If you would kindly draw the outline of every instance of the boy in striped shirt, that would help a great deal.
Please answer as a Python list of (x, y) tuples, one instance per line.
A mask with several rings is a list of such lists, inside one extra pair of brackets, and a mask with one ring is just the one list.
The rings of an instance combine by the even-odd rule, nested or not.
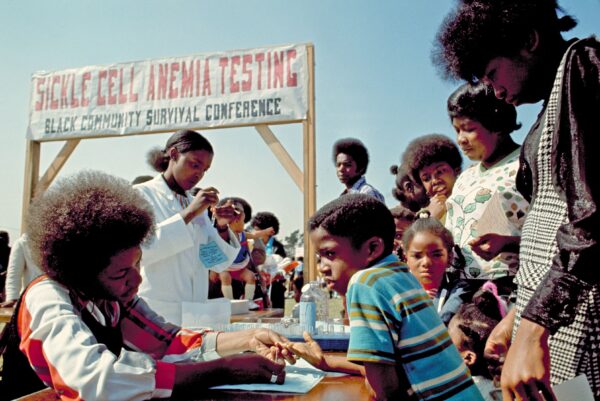
[(330, 288), (346, 296), (351, 328), (350, 342), (347, 356), (348, 360), (364, 366), (367, 383), (378, 400), (396, 399), (409, 400), (483, 400), (458, 352), (452, 343), (446, 328), (438, 316), (428, 296), (406, 266), (393, 253), (393, 243), (395, 228), (393, 217), (385, 205), (370, 196), (361, 194), (350, 194), (326, 204), (310, 218), (308, 225), (311, 240), (314, 244), (320, 259), (319, 268)]

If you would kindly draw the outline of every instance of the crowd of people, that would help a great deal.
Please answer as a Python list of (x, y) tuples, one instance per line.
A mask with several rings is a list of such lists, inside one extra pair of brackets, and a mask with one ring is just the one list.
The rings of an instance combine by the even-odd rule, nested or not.
[[(591, 136), (600, 131), (600, 43), (595, 37), (567, 40), (561, 35), (577, 24), (554, 0), (458, 0), (455, 9), (446, 17), (435, 40), (434, 61), (444, 76), (465, 81), (447, 98), (447, 112), (457, 140), (442, 134), (425, 134), (410, 142), (392, 169), (396, 205), (388, 209), (383, 194), (365, 180), (370, 158), (366, 146), (356, 138), (342, 138), (333, 145), (333, 162), (344, 192), (320, 208), (307, 222), (306, 232), (317, 251), (318, 269), (329, 289), (341, 294), (352, 333), (346, 356), (326, 354), (307, 332), (303, 342), (292, 342), (271, 330), (259, 329), (230, 333), (182, 328), (184, 309), (206, 303), (210, 297), (245, 298), (252, 307), (283, 307), (287, 272), (297, 301), (303, 285), (302, 264), (291, 265), (283, 246), (276, 238), (280, 221), (270, 212), (253, 213), (249, 202), (234, 195), (221, 198), (218, 189), (197, 187), (216, 155), (209, 141), (196, 131), (182, 130), (171, 135), (163, 148), (150, 150), (147, 161), (160, 174), (132, 183), (98, 172), (85, 172), (60, 180), (30, 205), (26, 230), (0, 264), (8, 266), (4, 306), (15, 306), (15, 314), (4, 330), (0, 342), (3, 357), (2, 394), (21, 395), (49, 385), (65, 399), (112, 400), (186, 396), (220, 383), (284, 382), (286, 364), (302, 357), (317, 368), (364, 376), (369, 393), (377, 400), (555, 400), (552, 386), (584, 373), (596, 398), (600, 401), (600, 312), (599, 274), (592, 270), (598, 251), (598, 191)], [(543, 101), (542, 110), (521, 146), (510, 135), (519, 128), (516, 106)], [(8, 248), (8, 237), (0, 233), (3, 249)], [(463, 156), (474, 163), (464, 168)]]

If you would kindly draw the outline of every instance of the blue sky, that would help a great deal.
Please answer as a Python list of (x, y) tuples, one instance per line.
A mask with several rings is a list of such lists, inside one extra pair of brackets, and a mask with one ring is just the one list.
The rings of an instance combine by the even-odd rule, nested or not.
[[(0, 229), (9, 230), (13, 241), (19, 233), (25, 159), (25, 135), (27, 127), (31, 73), (42, 70), (53, 70), (290, 43), (313, 43), (315, 47), (316, 79), (317, 207), (339, 195), (343, 188), (336, 177), (331, 156), (332, 143), (343, 136), (360, 138), (369, 149), (371, 160), (366, 179), (384, 193), (388, 207), (397, 203), (390, 193), (394, 183), (388, 167), (397, 163), (407, 143), (419, 135), (436, 132), (454, 137), (445, 109), (446, 98), (459, 83), (443, 81), (430, 62), (432, 44), (439, 24), (455, 2), (446, 0), (346, 1), (311, 0), (295, 1), (256, 0), (234, 1), (158, 1), (154, 0), (54, 1), (5, 0), (0, 3), (0, 120), (2, 124), (0, 135)], [(253, 128), (204, 131), (216, 150), (213, 166), (199, 185), (217, 187), (223, 196), (241, 196), (247, 199), (256, 211), (273, 211), (281, 221), (281, 239), (295, 229), (302, 229), (302, 195)], [(83, 140), (60, 172), (59, 178), (85, 168), (102, 170), (130, 180), (140, 174), (154, 174), (145, 162), (145, 154), (151, 147), (164, 145), (169, 134)], [(593, 33), (600, 34), (600, 0), (564, 0), (559, 3), (580, 21), (578, 27), (565, 35), (583, 37)], [(298, 164), (302, 167), (302, 129), (300, 125), (274, 126), (273, 130)], [(539, 104), (519, 107), (519, 118), (524, 127), (514, 135), (519, 143), (539, 110)], [(43, 143), (41, 153), (42, 174), (63, 143)]]

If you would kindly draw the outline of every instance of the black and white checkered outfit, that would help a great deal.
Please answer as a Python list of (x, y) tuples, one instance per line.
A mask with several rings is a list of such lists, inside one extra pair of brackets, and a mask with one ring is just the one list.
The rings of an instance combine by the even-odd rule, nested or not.
[[(513, 330), (513, 338), (519, 325), (522, 312), (552, 265), (552, 261), (558, 250), (556, 236), (559, 226), (568, 223), (566, 202), (560, 198), (552, 181), (551, 155), (554, 127), (557, 120), (557, 106), (562, 88), (563, 72), (566, 58), (563, 58), (558, 70), (548, 103), (541, 119), (543, 123), (536, 160), (537, 168), (537, 189), (522, 231), (519, 270), (515, 280), (518, 285), (515, 324)], [(577, 306), (577, 311), (574, 321), (570, 325), (562, 327), (549, 339), (552, 384), (556, 384), (584, 373), (590, 382), (597, 398), (600, 396), (600, 293), (597, 284), (591, 290), (585, 300)]]

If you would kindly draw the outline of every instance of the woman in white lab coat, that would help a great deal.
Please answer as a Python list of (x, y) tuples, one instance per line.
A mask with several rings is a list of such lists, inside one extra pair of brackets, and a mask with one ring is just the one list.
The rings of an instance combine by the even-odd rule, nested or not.
[(177, 324), (182, 324), (183, 311), (200, 309), (198, 303), (206, 303), (208, 296), (208, 270), (221, 271), (229, 267), (239, 252), (240, 246), (235, 235), (230, 231), (228, 225), (235, 215), (235, 209), (230, 205), (214, 208), (212, 221), (206, 210), (218, 202), (218, 191), (213, 187), (201, 189), (194, 197), (188, 191), (195, 187), (211, 165), (214, 153), (208, 140), (195, 131), (181, 130), (171, 135), (164, 149), (155, 148), (148, 153), (148, 161), (160, 174), (151, 180), (135, 186), (152, 205), (157, 223), (155, 239), (143, 249), (142, 270), (142, 283), (138, 293), (157, 312), (167, 320)]

